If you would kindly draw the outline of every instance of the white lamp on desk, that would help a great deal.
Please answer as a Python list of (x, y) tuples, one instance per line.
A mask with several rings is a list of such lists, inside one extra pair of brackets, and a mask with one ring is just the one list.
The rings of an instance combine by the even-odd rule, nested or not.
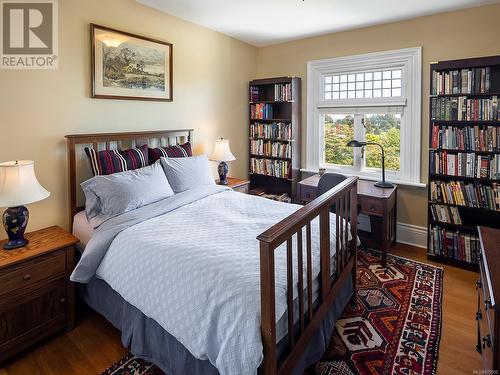
[(27, 245), (28, 241), (24, 236), (29, 217), (29, 210), (23, 205), (43, 200), (51, 194), (39, 184), (34, 171), (34, 161), (23, 160), (21, 161), (12, 161), (0, 163), (0, 207), (8, 207), (3, 215), (3, 225), (8, 235), (9, 241), (4, 245), (4, 249), (9, 250), (19, 248)]

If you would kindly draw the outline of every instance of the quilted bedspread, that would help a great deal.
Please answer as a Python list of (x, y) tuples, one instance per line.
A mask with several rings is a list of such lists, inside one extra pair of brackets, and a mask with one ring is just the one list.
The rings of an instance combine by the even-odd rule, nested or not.
[[(301, 207), (236, 192), (217, 186), (209, 186), (180, 194), (111, 220), (102, 225), (87, 245), (81, 261), (72, 275), (73, 281), (85, 282), (95, 275), (104, 280), (128, 302), (156, 321), (190, 351), (196, 358), (209, 360), (222, 375), (235, 374), (256, 374), (263, 357), (260, 327), (260, 283), (258, 235)], [(278, 341), (286, 335), (286, 296), (286, 254), (283, 246), (276, 251), (276, 315), (278, 323)], [(312, 223), (313, 275), (316, 280), (319, 273), (319, 255), (318, 220)], [(331, 219), (332, 246), (334, 250), (335, 220)], [(294, 264), (297, 257), (294, 248)]]

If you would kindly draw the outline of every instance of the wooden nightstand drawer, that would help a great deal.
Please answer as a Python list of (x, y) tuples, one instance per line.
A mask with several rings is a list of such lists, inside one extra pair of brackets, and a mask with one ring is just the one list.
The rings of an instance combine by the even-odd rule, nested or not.
[(26, 234), (29, 244), (22, 248), (6, 251), (1, 248), (6, 241), (0, 241), (0, 362), (19, 352), (47, 336), (65, 328), (69, 330), (73, 327), (75, 307), (74, 302), (74, 285), (69, 279), (69, 275), (74, 266), (74, 245), (78, 242), (77, 238), (61, 228), (54, 226)]
[(44, 285), (42, 288), (23, 289), (22, 291), (12, 293), (3, 297), (0, 301), (0, 362), (13, 354), (27, 347), (33, 343), (65, 327), (67, 320), (67, 285), (65, 280), (61, 279)]
[(15, 264), (0, 271), (0, 296), (21, 288), (29, 287), (38, 283), (65, 275), (66, 271), (66, 250), (63, 249), (58, 251), (30, 260), (21, 263)]
[(369, 215), (373, 214), (382, 216), (383, 214), (383, 210), (384, 206), (383, 202), (379, 199), (371, 199), (370, 197), (358, 196), (358, 204), (359, 204), (361, 208), (361, 212)]
[(247, 184), (244, 185), (236, 187), (233, 187), (233, 190), (237, 192), (248, 194), (249, 192), (249, 185)]
[[(240, 179), (231, 177), (227, 177), (227, 182), (226, 186), (232, 189), (237, 192), (248, 194), (249, 192), (249, 187), (250, 181), (248, 180)], [(215, 182), (219, 183), (219, 179)]]

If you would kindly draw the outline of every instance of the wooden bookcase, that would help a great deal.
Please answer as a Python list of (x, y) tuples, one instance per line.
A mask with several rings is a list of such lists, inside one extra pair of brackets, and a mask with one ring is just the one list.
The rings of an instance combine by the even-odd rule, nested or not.
[(480, 247), (478, 235), (478, 225), (500, 228), (500, 176), (498, 175), (500, 159), (500, 88), (500, 56), (483, 57), (439, 62), (430, 65), (429, 136), (428, 243), (428, 259), (472, 270), (477, 270)]
[[(256, 194), (263, 193), (280, 195), (287, 194), (294, 202), (296, 199), (296, 188), (300, 170), (301, 104), (301, 79), (297, 77), (279, 77), (254, 80), (249, 82), (249, 162), (250, 192)], [(255, 166), (259, 162), (259, 169)]]

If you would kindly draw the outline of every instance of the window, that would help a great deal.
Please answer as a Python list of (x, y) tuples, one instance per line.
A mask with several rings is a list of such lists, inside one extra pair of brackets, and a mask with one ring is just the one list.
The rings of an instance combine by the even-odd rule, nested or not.
[(354, 139), (354, 115), (350, 114), (325, 114), (323, 118), (324, 124), (324, 160), (331, 165), (354, 166), (354, 149), (346, 147), (346, 143)]
[(347, 142), (353, 139), (377, 143), (383, 146), (385, 155), (386, 179), (397, 182), (420, 186), (420, 150), (421, 70), (421, 49), (416, 47), (408, 49), (313, 61), (308, 63), (308, 77), (307, 170), (314, 171), (323, 168), (340, 173), (358, 175), (365, 178), (380, 179), (381, 161), (381, 151), (379, 147), (368, 145), (362, 148), (352, 148), (346, 147)]
[(364, 98), (397, 97), (401, 97), (402, 93), (401, 87), (402, 83), (402, 69), (397, 69), (393, 70), (375, 71), (352, 74), (348, 74), (324, 75), (324, 100)]

